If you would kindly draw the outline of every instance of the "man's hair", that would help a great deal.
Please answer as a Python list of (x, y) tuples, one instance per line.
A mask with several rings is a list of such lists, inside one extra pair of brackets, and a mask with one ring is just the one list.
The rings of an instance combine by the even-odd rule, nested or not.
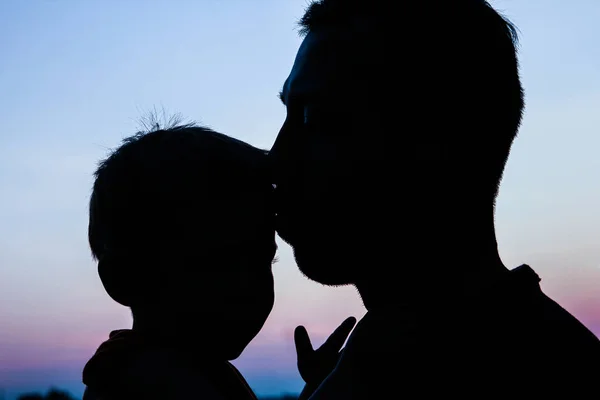
[(123, 140), (123, 144), (98, 164), (90, 201), (88, 237), (93, 257), (99, 259), (106, 253), (133, 253), (141, 256), (157, 243), (185, 240), (186, 233), (203, 229), (202, 223), (211, 218), (224, 217), (227, 206), (235, 206), (235, 202), (245, 190), (268, 192), (272, 187), (268, 179), (265, 168), (266, 151), (201, 126), (189, 124), (172, 126), (162, 129), (157, 125), (154, 130), (138, 133)]
[[(422, 109), (416, 117), (413, 108), (409, 114), (435, 142), (441, 140), (448, 144), (455, 163), (475, 163), (482, 173), (479, 187), (495, 197), (512, 144), (520, 125), (524, 107), (524, 95), (520, 81), (517, 54), (517, 30), (508, 20), (496, 11), (484, 0), (429, 0), (425, 1), (353, 0), (320, 0), (312, 2), (299, 22), (301, 36), (320, 30), (355, 32), (366, 44), (365, 48), (375, 48), (376, 56), (353, 52), (361, 61), (372, 65), (364, 72), (371, 87), (370, 100), (399, 97), (413, 107)], [(399, 83), (399, 90), (391, 90), (390, 85)], [(402, 104), (396, 111), (405, 108)]]

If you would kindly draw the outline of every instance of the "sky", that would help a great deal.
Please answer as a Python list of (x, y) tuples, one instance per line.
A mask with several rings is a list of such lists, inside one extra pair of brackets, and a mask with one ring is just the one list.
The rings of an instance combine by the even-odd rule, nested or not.
[[(300, 42), (295, 25), (308, 1), (304, 0), (176, 0), (81, 1), (69, 0), (0, 0), (0, 385), (9, 400), (22, 391), (45, 390), (53, 384), (81, 396), (81, 368), (112, 329), (131, 327), (130, 311), (112, 301), (102, 289), (87, 243), (87, 209), (95, 164), (125, 137), (137, 131), (139, 118), (154, 107), (177, 113), (262, 148), (271, 147), (286, 113), (276, 96), (292, 66)], [(496, 225), (501, 257), (510, 269), (527, 262), (542, 277), (542, 289), (596, 333), (600, 334), (600, 119), (600, 24), (600, 2), (593, 0), (498, 0), (491, 3), (517, 25), (521, 35), (520, 58), (527, 103), (523, 126), (512, 150), (497, 203)], [(280, 241), (279, 262), (275, 265), (276, 305), (263, 330), (235, 363), (259, 395), (299, 391), (303, 385), (295, 366), (293, 328), (304, 323), (318, 345), (347, 316), (363, 317), (365, 311), (354, 287), (326, 288), (304, 278), (297, 270), (290, 248)]]

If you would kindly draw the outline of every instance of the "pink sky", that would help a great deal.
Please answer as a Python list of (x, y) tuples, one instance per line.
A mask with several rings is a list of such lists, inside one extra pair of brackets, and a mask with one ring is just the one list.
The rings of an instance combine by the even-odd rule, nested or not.
[[(294, 391), (301, 387), (295, 367), (295, 352), (293, 342), (293, 329), (300, 324), (306, 324), (316, 346), (320, 344), (341, 321), (350, 314), (361, 318), (364, 311), (354, 288), (324, 288), (303, 278), (292, 263), (289, 250), (283, 247), (280, 262), (275, 267), (277, 283), (277, 300), (274, 310), (262, 331), (235, 363), (254, 386), (262, 393), (272, 393), (282, 390)], [(108, 299), (104, 299), (86, 313), (67, 313), (68, 317), (57, 320), (50, 318), (13, 318), (10, 324), (3, 327), (3, 332), (0, 336), (0, 381), (6, 388), (42, 387), (53, 384), (61, 384), (77, 393), (79, 373), (85, 362), (112, 329), (128, 327), (131, 321), (128, 310), (113, 303)], [(564, 260), (557, 255), (550, 257), (531, 257), (531, 264), (543, 278), (543, 289), (595, 332), (600, 333), (600, 291), (596, 290), (600, 285), (600, 267), (583, 263), (580, 258), (592, 257), (581, 250), (580, 257), (566, 254)], [(568, 271), (562, 265), (571, 260)]]

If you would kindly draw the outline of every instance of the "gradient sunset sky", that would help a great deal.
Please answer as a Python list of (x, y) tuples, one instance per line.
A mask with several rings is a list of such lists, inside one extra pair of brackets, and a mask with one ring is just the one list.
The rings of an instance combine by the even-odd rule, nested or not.
[[(138, 119), (154, 106), (178, 113), (260, 147), (270, 148), (286, 113), (277, 97), (300, 43), (295, 25), (308, 1), (304, 0), (211, 0), (145, 1), (0, 0), (0, 330), (0, 388), (4, 388), (8, 399), (25, 390), (46, 390), (51, 384), (82, 395), (81, 368), (112, 329), (131, 327), (130, 311), (111, 301), (101, 286), (87, 243), (87, 208), (95, 163), (123, 138), (136, 132)], [(600, 0), (500, 0), (491, 2), (514, 22), (520, 30), (522, 75), (527, 97), (527, 109), (520, 135), (516, 140), (497, 202), (497, 230), (502, 259), (511, 268), (527, 262), (541, 275), (543, 290), (600, 335), (600, 73)], [(324, 288), (299, 275), (289, 247), (280, 242), (280, 261), (275, 265), (276, 303), (267, 325), (236, 363), (258, 395), (297, 391), (303, 386), (296, 370), (292, 332), (297, 324), (305, 324), (318, 344), (348, 315), (362, 316), (365, 312), (354, 288)], [(396, 261), (402, 266), (402, 253)]]

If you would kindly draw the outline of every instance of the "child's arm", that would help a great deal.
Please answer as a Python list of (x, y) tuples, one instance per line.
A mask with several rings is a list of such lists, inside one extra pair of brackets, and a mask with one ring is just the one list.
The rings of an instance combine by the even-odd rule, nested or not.
[(309, 398), (336, 366), (340, 356), (340, 351), (348, 336), (356, 323), (355, 317), (349, 317), (332, 333), (322, 346), (315, 350), (313, 348), (308, 334), (306, 330), (303, 326), (298, 326), (294, 333), (294, 338), (296, 346), (299, 373), (306, 384), (298, 400), (305, 400)]

